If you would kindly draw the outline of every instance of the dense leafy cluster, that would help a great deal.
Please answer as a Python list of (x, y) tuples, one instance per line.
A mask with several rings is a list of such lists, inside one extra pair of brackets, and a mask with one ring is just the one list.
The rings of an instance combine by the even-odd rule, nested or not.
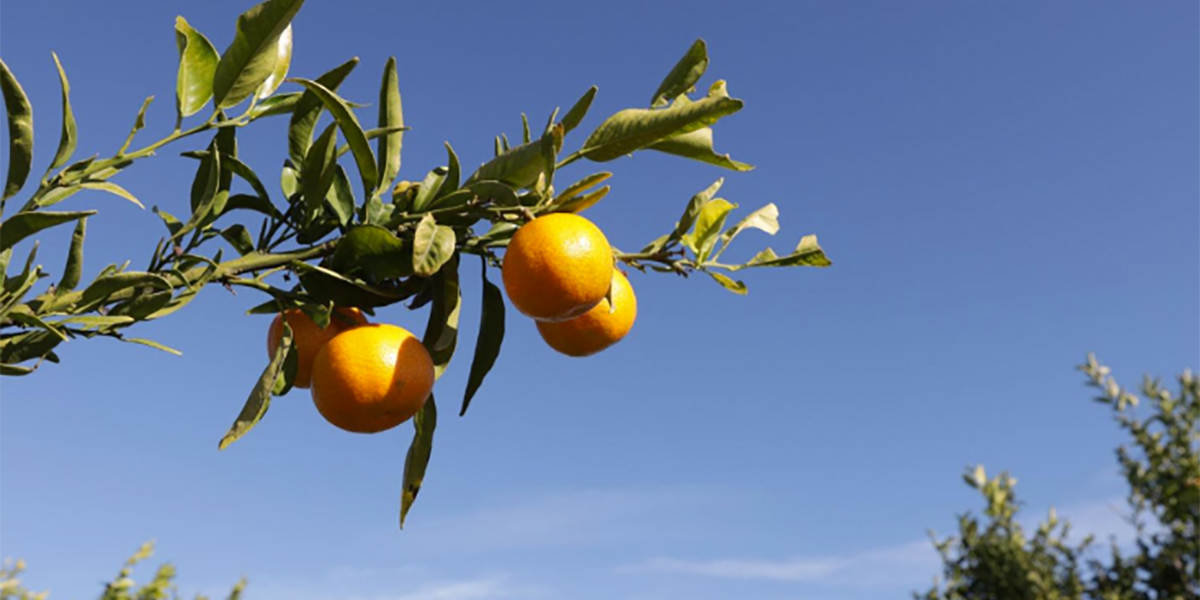
[[(944, 583), (915, 598), (930, 600), (1179, 600), (1200, 598), (1200, 429), (1200, 381), (1190, 371), (1180, 375), (1177, 394), (1163, 388), (1159, 380), (1146, 378), (1139, 396), (1118, 385), (1108, 369), (1092, 356), (1079, 368), (1087, 374), (1090, 384), (1102, 391), (1096, 400), (1112, 408), (1117, 423), (1132, 437), (1132, 444), (1118, 447), (1117, 458), (1129, 486), (1129, 518), (1137, 532), (1132, 552), (1111, 541), (1107, 558), (1095, 553), (1091, 536), (1075, 542), (1068, 539), (1069, 524), (1059, 520), (1053, 509), (1031, 536), (1017, 520), (1019, 506), (1013, 491), (1016, 481), (1006, 473), (989, 479), (981, 466), (964, 476), (968, 484), (982, 492), (986, 505), (983, 519), (969, 513), (959, 518), (959, 535), (935, 542), (944, 560)], [(1139, 417), (1134, 410), (1142, 403), (1151, 404), (1152, 414)]]
[[(336, 305), (366, 310), (407, 301), (409, 309), (430, 309), (423, 340), (441, 376), (455, 351), (462, 303), (458, 277), (463, 255), (477, 255), (483, 263), (482, 320), (461, 412), (465, 411), (502, 347), (505, 302), (488, 279), (488, 267), (500, 266), (503, 250), (519, 226), (547, 213), (583, 211), (608, 195), (610, 172), (593, 172), (559, 188), (555, 176), (577, 161), (605, 162), (648, 149), (743, 172), (753, 167), (713, 151), (713, 124), (743, 107), (718, 80), (701, 97), (690, 97), (709, 64), (705, 42), (695, 42), (651, 97), (650, 107), (624, 109), (603, 120), (572, 153), (564, 153), (565, 140), (585, 118), (598, 89), (592, 86), (561, 118), (556, 110), (538, 130), (523, 116), (519, 145), (503, 134), (494, 138), (495, 157), (473, 171), (465, 170), (447, 142), (447, 162), (415, 181), (398, 181), (405, 122), (394, 58), (383, 67), (374, 128), (364, 128), (360, 104), (339, 96), (338, 89), (360, 62), (352, 58), (316, 78), (288, 78), (293, 43), (292, 22), (304, 0), (269, 0), (240, 15), (232, 42), (223, 53), (181, 17), (175, 27), (179, 58), (174, 132), (162, 139), (135, 149), (152, 97), (143, 104), (126, 139), (114, 156), (71, 161), (77, 142), (67, 74), (55, 55), (62, 91), (61, 141), (48, 168), (19, 210), (0, 221), (0, 374), (26, 376), (46, 361), (58, 362), (57, 345), (72, 339), (106, 337), (178, 353), (160, 342), (128, 336), (131, 326), (178, 312), (209, 284), (257, 289), (269, 298), (249, 312), (267, 315), (298, 308), (324, 327)], [(85, 285), (82, 276), (86, 226), (95, 212), (49, 210), (82, 190), (101, 190), (141, 205), (134, 194), (111, 179), (169, 144), (205, 134), (212, 136), (203, 147), (182, 153), (198, 163), (185, 218), (154, 206), (167, 231), (142, 270), (111, 264)], [(747, 228), (776, 234), (778, 211), (772, 203), (727, 228), (726, 220), (737, 205), (717, 196), (720, 180), (691, 199), (672, 230), (635, 253), (614, 249), (614, 258), (633, 268), (686, 275), (701, 270), (733, 292), (745, 293), (746, 285), (729, 274), (746, 268), (830, 265), (814, 236), (806, 236), (793, 251), (782, 256), (767, 248), (742, 265), (719, 262), (726, 247)], [(13, 73), (0, 60), (0, 72), (10, 136), (8, 171), (0, 211), (22, 190), (33, 167), (33, 109)], [(289, 118), (287, 153), (275, 193), (238, 153), (238, 132), (262, 118)], [(266, 412), (271, 396), (288, 392), (295, 372), (295, 351), (288, 329), (220, 447), (243, 436)], [(52, 228), (74, 224), (66, 265), (57, 281), (40, 291), (33, 290), (48, 274), (36, 261), (35, 243), (18, 271), (9, 273), (15, 245)], [(436, 411), (432, 398), (415, 422), (417, 431), (406, 469), (402, 514), (417, 493), (429, 452)], [(214, 109), (204, 121), (184, 127), (209, 105)], [(295, 85), (296, 91), (279, 92), (285, 81)]]
[[(180, 600), (175, 583), (176, 571), (174, 566), (169, 563), (162, 564), (155, 572), (151, 580), (139, 586), (132, 577), (136, 565), (152, 556), (154, 548), (153, 542), (148, 542), (140, 547), (125, 563), (111, 582), (106, 582), (100, 600)], [(46, 600), (49, 596), (48, 592), (32, 592), (24, 587), (19, 577), (25, 569), (24, 561), (18, 561), (0, 568), (0, 600)], [(243, 580), (235, 584), (227, 596), (225, 600), (240, 600), (247, 581)], [(197, 594), (194, 600), (209, 600), (206, 596)]]

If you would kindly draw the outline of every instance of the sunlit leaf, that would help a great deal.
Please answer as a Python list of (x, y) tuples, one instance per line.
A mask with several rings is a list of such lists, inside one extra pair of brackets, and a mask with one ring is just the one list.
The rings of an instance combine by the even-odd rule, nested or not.
[(374, 156), (365, 133), (349, 105), (341, 98), (320, 83), (305, 79), (293, 80), (315, 93), (334, 118), (351, 149), (363, 183), (365, 198), (373, 195), (379, 180)]
[(412, 247), (385, 228), (374, 225), (362, 225), (349, 230), (339, 243), (330, 260), (330, 266), (333, 270), (350, 275), (361, 273), (368, 274), (377, 279), (384, 279), (405, 277), (412, 274)]
[(155, 341), (142, 338), (121, 337), (121, 341), (142, 345), (157, 349), (170, 354), (178, 356), (182, 356), (182, 352)]
[(268, 0), (253, 7), (239, 16), (234, 39), (222, 55), (214, 73), (213, 88), (213, 98), (217, 108), (227, 108), (237, 105), (253, 94), (273, 73), (278, 57), (278, 41), (305, 0)]
[(269, 97), (259, 102), (250, 113), (251, 119), (257, 119), (272, 116), (286, 114), (291, 114), (299, 103), (303, 93), (299, 92), (291, 92), (293, 93), (280, 94)]
[(748, 215), (735, 225), (726, 230), (720, 237), (721, 248), (717, 255), (718, 256), (725, 251), (738, 234), (747, 229), (757, 229), (772, 235), (776, 234), (780, 227), (778, 220), (779, 212), (775, 204), (771, 203)]
[(219, 449), (223, 450), (243, 436), (258, 423), (268, 410), (274, 385), (284, 368), (286, 358), (291, 350), (293, 342), (293, 333), (291, 327), (284, 320), (282, 334), (278, 345), (271, 359), (253, 388), (239, 415), (229, 430), (219, 442)]
[(293, 27), (289, 24), (278, 37), (275, 46), (276, 57), (274, 66), (269, 77), (260, 85), (257, 91), (257, 98), (262, 100), (272, 95), (284, 81), (288, 73), (292, 56), (293, 38)]
[(706, 273), (728, 290), (740, 295), (745, 295), (747, 292), (747, 286), (741, 281), (735, 280), (721, 273), (705, 270)]
[(713, 131), (711, 127), (706, 127), (692, 132), (668, 138), (649, 146), (648, 149), (693, 159), (740, 172), (754, 170), (752, 165), (731, 159), (729, 154), (717, 154), (713, 147)]
[(104, 181), (98, 182), (85, 182), (79, 185), (81, 188), (98, 190), (108, 192), (125, 199), (136, 205), (140, 208), (145, 209), (144, 205), (131, 193), (115, 183)]
[(180, 62), (177, 75), (176, 102), (178, 115), (182, 118), (193, 115), (201, 110), (212, 96), (214, 75), (220, 58), (216, 49), (207, 37), (191, 27), (183, 17), (177, 17), (175, 27), (177, 47), (180, 55)]
[[(7, 176), (2, 198), (6, 200), (16, 194), (24, 184), (31, 169), (33, 150), (33, 126), (32, 107), (24, 91), (4, 61), (0, 58), (0, 90), (3, 94), (7, 115), (9, 144)], [(14, 242), (3, 241), (6, 245), (0, 244), (0, 249), (11, 246)]]
[[(402, 101), (399, 89), (395, 58), (390, 56), (384, 68), (379, 97), (378, 128), (384, 129), (404, 127)], [(382, 189), (390, 185), (399, 172), (401, 165), (401, 155), (403, 132), (397, 132), (381, 136), (378, 145), (378, 164), (379, 180), (376, 187)]]
[[(305, 91), (294, 106), (288, 132), (288, 145), (289, 157), (294, 164), (302, 165), (312, 141), (314, 130), (324, 105), (321, 99), (312, 91)], [(335, 91), (359, 62), (358, 58), (353, 58), (320, 76), (317, 81), (330, 90)]]
[(86, 217), (95, 214), (95, 210), (89, 211), (57, 212), (46, 211), (28, 212), (19, 212), (4, 220), (0, 225), (0, 252), (10, 248), (27, 237), (45, 229)]
[(430, 458), (434, 432), (437, 424), (437, 411), (434, 397), (432, 393), (422, 408), (413, 418), (415, 433), (406, 456), (403, 479), (400, 514), (400, 526), (402, 529), (407, 515), (420, 491)]
[(505, 306), (502, 294), (498, 287), (487, 279), (487, 264), (483, 262), (482, 280), (483, 290), (480, 325), (460, 415), (464, 415), (487, 374), (491, 371), (500, 352), (505, 332)]
[(458, 273), (458, 261), (455, 256), (433, 276), (430, 282), (430, 287), (432, 294), (432, 303), (426, 329), (422, 340), (434, 363), (435, 377), (440, 378), (447, 367), (454, 353), (457, 344), (459, 320), (461, 308), (461, 292)]
[(706, 70), (709, 62), (706, 45), (704, 39), (697, 39), (664, 79), (656, 91), (651, 102), (652, 107), (666, 106), (669, 101), (694, 89), (695, 83), (699, 80)]
[(815, 235), (809, 235), (802, 238), (800, 242), (792, 253), (781, 257), (777, 255), (772, 249), (768, 248), (758, 254), (745, 264), (734, 267), (733, 270), (739, 270), (743, 268), (762, 267), (782, 267), (805, 266), (826, 267), (832, 264), (819, 245)]
[(615, 159), (651, 145), (670, 137), (685, 134), (711, 125), (721, 118), (734, 113), (743, 107), (742, 101), (728, 97), (723, 82), (716, 82), (706, 98), (692, 102), (681, 96), (667, 109), (628, 109), (620, 111), (607, 119), (588, 137), (579, 153), (591, 160), (603, 162)]
[(52, 56), (59, 76), (62, 99), (62, 124), (59, 144), (54, 158), (49, 168), (51, 171), (65, 164), (71, 157), (76, 148), (77, 142), (77, 125), (69, 99), (70, 87), (68, 79), (57, 54), (52, 52)]
[(585, 93), (571, 108), (563, 118), (561, 122), (564, 128), (564, 134), (568, 133), (578, 126), (586, 115), (593, 101), (598, 90), (597, 86), (592, 86)]
[(330, 123), (309, 149), (307, 157), (304, 164), (302, 184), (305, 201), (310, 222), (319, 212), (332, 185), (336, 176), (336, 164), (335, 160), (337, 123)]
[(433, 275), (453, 256), (456, 243), (456, 235), (452, 228), (437, 224), (433, 216), (426, 214), (418, 224), (413, 236), (413, 272), (417, 275), (423, 277), (429, 277)]
[(74, 230), (68, 252), (66, 264), (59, 282), (55, 289), (55, 293), (60, 295), (75, 289), (81, 278), (83, 263), (83, 247), (86, 234), (86, 217), (78, 220)]
[(689, 238), (694, 247), (699, 263), (707, 260), (714, 246), (718, 239), (718, 235), (723, 227), (730, 211), (738, 206), (720, 198), (716, 198), (705, 203), (701, 208), (693, 231)]

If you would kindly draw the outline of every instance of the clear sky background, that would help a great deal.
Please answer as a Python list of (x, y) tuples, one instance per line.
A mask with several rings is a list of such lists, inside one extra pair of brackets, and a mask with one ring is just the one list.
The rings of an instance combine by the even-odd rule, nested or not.
[[(489, 158), (493, 134), (519, 135), (521, 110), (537, 123), (596, 83), (601, 93), (570, 149), (609, 113), (644, 104), (694, 37), (708, 40), (713, 61), (703, 86), (720, 77), (748, 107), (717, 125), (717, 148), (759, 168), (743, 175), (654, 153), (601, 165), (578, 163), (563, 177), (613, 169), (614, 193), (588, 213), (618, 247), (635, 248), (670, 228), (690, 195), (724, 175), (724, 196), (749, 210), (774, 201), (782, 212), (779, 239), (755, 232), (738, 239), (743, 251), (790, 248), (803, 234), (818, 233), (833, 268), (748, 272), (749, 296), (736, 297), (706, 279), (634, 274), (641, 317), (629, 339), (591, 360), (567, 359), (543, 346), (532, 323), (511, 311), (503, 355), (465, 418), (452, 416), (465, 381), (478, 315), (477, 267), (468, 264), (460, 355), (437, 388), (445, 408), (426, 484), (403, 532), (396, 530), (401, 473), (411, 426), (372, 437), (345, 434), (322, 421), (303, 390), (276, 401), (256, 431), (223, 453), (215, 448), (265, 363), (266, 317), (243, 315), (261, 297), (211, 288), (183, 312), (137, 332), (185, 351), (182, 358), (107, 340), (75, 341), (60, 350), (63, 363), (2, 384), (0, 555), (27, 558), (30, 584), (62, 600), (92, 597), (141, 541), (158, 539), (158, 557), (179, 564), (183, 592), (219, 593), (245, 573), (252, 599), (489, 600), (496, 598), (841, 600), (898, 597), (928, 585), (938, 568), (925, 531), (951, 532), (955, 514), (981, 505), (959, 476), (968, 463), (1014, 471), (1032, 519), (1054, 504), (1084, 531), (1120, 533), (1121, 486), (1111, 451), (1122, 438), (1073, 367), (1094, 350), (1126, 383), (1199, 365), (1197, 4), (1193, 2), (806, 2), (398, 3), (309, 1), (295, 21), (294, 75), (313, 77), (357, 54), (363, 62), (341, 89), (349, 99), (374, 103), (384, 61), (396, 55), (407, 122), (402, 177), (416, 180), (443, 162), (446, 139), (471, 166)], [(0, 14), (3, 56), (34, 101), (38, 175), (59, 139), (59, 89), (49, 51), (57, 50), (69, 74), (81, 134), (77, 157), (116, 151), (145, 95), (155, 94), (144, 143), (171, 131), (176, 60), (172, 19), (180, 13), (224, 50), (248, 1), (54, 3), (9, 0)], [(63, 207), (102, 211), (89, 224), (86, 272), (127, 260), (143, 266), (163, 230), (156, 216), (115, 198), (87, 192)], [(115, 179), (148, 204), (185, 214), (194, 163), (176, 154), (206, 144), (198, 139), (168, 149)], [(285, 153), (285, 118), (241, 132), (241, 156), (272, 184)], [(58, 274), (69, 230), (44, 239), (39, 261)], [(426, 316), (394, 306), (378, 317), (420, 331)]]

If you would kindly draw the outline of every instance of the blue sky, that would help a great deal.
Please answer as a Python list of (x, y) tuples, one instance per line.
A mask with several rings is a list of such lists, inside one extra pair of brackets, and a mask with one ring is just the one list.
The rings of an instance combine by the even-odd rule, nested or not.
[[(511, 311), (504, 352), (465, 419), (444, 414), (425, 487), (403, 533), (396, 530), (400, 478), (410, 427), (371, 437), (342, 433), (323, 422), (302, 391), (277, 400), (261, 426), (224, 453), (215, 448), (265, 362), (266, 317), (243, 316), (260, 298), (211, 288), (183, 312), (138, 331), (184, 351), (182, 358), (104, 340), (73, 342), (34, 377), (4, 380), (0, 428), (0, 555), (27, 558), (30, 584), (60, 599), (90, 597), (143, 540), (158, 539), (158, 558), (178, 563), (183, 590), (217, 593), (245, 573), (253, 599), (467, 600), (500, 598), (841, 600), (903, 596), (928, 584), (938, 568), (924, 532), (952, 530), (955, 514), (980, 504), (958, 476), (968, 463), (1014, 471), (1033, 518), (1053, 503), (1083, 531), (1118, 533), (1121, 489), (1110, 451), (1122, 438), (1072, 367), (1093, 350), (1127, 382), (1199, 366), (1197, 5), (1185, 2), (746, 2), (466, 3), (339, 3), (311, 0), (296, 19), (293, 75), (315, 76), (357, 54), (363, 62), (341, 90), (350, 99), (373, 103), (384, 61), (396, 55), (407, 122), (402, 177), (416, 180), (443, 161), (446, 139), (471, 166), (489, 158), (493, 134), (518, 134), (523, 110), (537, 123), (596, 83), (601, 92), (574, 145), (608, 113), (646, 103), (661, 78), (696, 36), (708, 40), (713, 61), (704, 84), (721, 77), (748, 107), (716, 128), (717, 148), (758, 167), (741, 175), (655, 153), (600, 166), (576, 162), (570, 175), (613, 169), (614, 193), (588, 213), (618, 247), (636, 247), (669, 229), (690, 195), (725, 175), (724, 196), (747, 210), (775, 201), (784, 227), (775, 240), (754, 232), (739, 238), (744, 251), (786, 247), (815, 232), (836, 264), (830, 269), (755, 272), (746, 276), (751, 294), (738, 298), (706, 280), (634, 274), (640, 320), (625, 342), (589, 360), (567, 359), (543, 346), (532, 323)], [(156, 95), (143, 141), (158, 139), (173, 126), (174, 16), (181, 14), (223, 49), (246, 2), (5, 3), (1, 26), (4, 57), (34, 102), (38, 169), (48, 162), (58, 137), (59, 90), (49, 51), (57, 50), (71, 79), (82, 156), (116, 150), (145, 95)], [(110, 197), (84, 193), (68, 206), (102, 211), (89, 225), (87, 272), (128, 259), (142, 265), (162, 232), (156, 216)], [(182, 214), (195, 164), (175, 154), (205, 144), (197, 139), (166, 151), (115, 179), (147, 203)], [(285, 154), (285, 119), (240, 134), (241, 156), (271, 183)], [(477, 321), (478, 281), (467, 276), (461, 354), (436, 389), (448, 408), (462, 393)], [(66, 243), (62, 232), (43, 241), (39, 261), (57, 273)], [(425, 315), (390, 307), (377, 318), (419, 330)]]

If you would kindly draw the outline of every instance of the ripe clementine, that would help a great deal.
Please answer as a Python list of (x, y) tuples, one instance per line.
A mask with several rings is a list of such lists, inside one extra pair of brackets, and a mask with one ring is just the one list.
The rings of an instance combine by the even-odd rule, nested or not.
[(610, 285), (613, 262), (612, 250), (602, 231), (584, 217), (567, 213), (555, 213), (536, 218), (518, 230), (508, 245), (503, 262), (502, 276), (509, 299), (520, 312), (535, 319), (545, 321), (561, 321), (580, 315), (598, 304), (604, 297)]
[(344, 331), (333, 338), (319, 352), (313, 365), (312, 378), (312, 397), (319, 412), (330, 423), (344, 430), (360, 433), (377, 433), (394, 427), (409, 419), (421, 409), (429, 396), (435, 379), (432, 359), (426, 349), (414, 335), (403, 328), (387, 324), (369, 324)]
[(636, 320), (637, 310), (636, 297), (626, 275), (613, 268), (611, 277), (612, 287), (612, 306), (606, 299), (584, 314), (569, 320), (560, 322), (537, 322), (538, 331), (547, 344), (559, 352), (574, 357), (588, 356), (599, 352), (618, 342), (626, 336)]
[(282, 323), (285, 317), (293, 332), (293, 342), (298, 352), (297, 370), (294, 386), (298, 388), (309, 388), (313, 362), (321, 347), (339, 333), (353, 327), (367, 323), (366, 317), (356, 308), (337, 308), (327, 327), (321, 328), (309, 317), (299, 309), (291, 309), (282, 314), (276, 316), (269, 329), (268, 336), (268, 356), (273, 356), (283, 333)]

